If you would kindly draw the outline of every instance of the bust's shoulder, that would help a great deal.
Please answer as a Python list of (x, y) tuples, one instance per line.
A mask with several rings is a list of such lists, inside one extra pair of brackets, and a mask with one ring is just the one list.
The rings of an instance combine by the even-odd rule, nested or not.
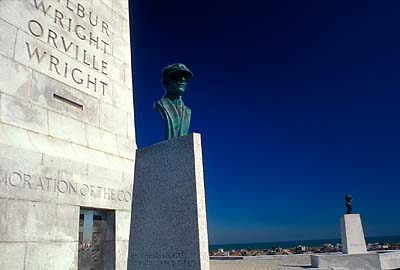
[(165, 110), (172, 105), (173, 105), (171, 101), (167, 98), (165, 97), (163, 97), (161, 98), (153, 104), (153, 109), (157, 111), (158, 110), (163, 109)]
[(154, 103), (155, 107), (157, 105), (161, 107), (164, 107), (173, 105), (172, 101), (169, 98), (164, 97), (160, 98), (157, 102)]

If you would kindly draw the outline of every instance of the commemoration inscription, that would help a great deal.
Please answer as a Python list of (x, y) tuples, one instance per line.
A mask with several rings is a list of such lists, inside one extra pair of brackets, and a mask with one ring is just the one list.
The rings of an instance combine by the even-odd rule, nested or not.
[(83, 183), (76, 182), (71, 179), (66, 179), (63, 175), (61, 171), (57, 171), (56, 175), (35, 175), (27, 171), (8, 170), (0, 169), (0, 186), (13, 188), (35, 190), (45, 192), (51, 192), (68, 195), (77, 195), (83, 197), (90, 197), (99, 199), (124, 202), (128, 203), (132, 200), (132, 195), (130, 191)]

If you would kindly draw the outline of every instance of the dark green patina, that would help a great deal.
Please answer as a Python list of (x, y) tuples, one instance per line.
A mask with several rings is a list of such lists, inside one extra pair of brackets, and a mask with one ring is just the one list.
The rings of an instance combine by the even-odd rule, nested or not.
[(161, 78), (162, 84), (165, 90), (165, 94), (161, 99), (154, 103), (154, 110), (160, 113), (164, 121), (164, 139), (167, 140), (188, 134), (191, 117), (191, 110), (183, 103), (182, 96), (185, 90), (188, 80), (192, 78), (193, 74), (185, 65), (178, 63), (167, 66), (163, 68)]
[(345, 203), (346, 209), (347, 209), (346, 214), (351, 214), (352, 212), (352, 197), (351, 195), (347, 195), (346, 194), (345, 199), (346, 205)]

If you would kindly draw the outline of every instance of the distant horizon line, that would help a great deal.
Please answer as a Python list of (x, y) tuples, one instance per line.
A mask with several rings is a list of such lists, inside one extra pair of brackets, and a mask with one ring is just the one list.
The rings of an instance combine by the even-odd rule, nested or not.
[[(286, 243), (291, 242), (310, 241), (321, 241), (334, 240), (341, 239), (340, 237), (338, 238), (332, 238), (314, 239), (310, 239), (294, 240), (290, 240), (278, 241), (280, 240), (275, 241), (271, 241), (253, 242), (246, 242), (226, 243), (216, 243), (218, 244), (213, 243), (209, 243), (210, 246), (225, 245), (237, 245), (256, 244), (275, 243)], [(400, 237), (400, 234), (393, 234), (395, 235), (391, 235), (373, 236), (365, 236), (365, 238), (377, 238), (396, 237)]]

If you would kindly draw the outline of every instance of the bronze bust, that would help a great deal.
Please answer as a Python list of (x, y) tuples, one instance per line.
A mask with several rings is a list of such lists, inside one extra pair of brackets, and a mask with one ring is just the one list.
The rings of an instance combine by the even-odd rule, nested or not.
[(351, 214), (352, 212), (352, 196), (350, 195), (346, 195), (345, 197), (345, 201), (346, 211), (347, 209), (346, 214)]
[(191, 110), (183, 103), (182, 96), (185, 90), (187, 83), (193, 76), (193, 74), (184, 64), (176, 63), (164, 67), (162, 71), (161, 80), (163, 86), (165, 90), (165, 94), (161, 99), (154, 103), (154, 110), (160, 113), (164, 121), (164, 139), (167, 140), (188, 134), (191, 117)]

